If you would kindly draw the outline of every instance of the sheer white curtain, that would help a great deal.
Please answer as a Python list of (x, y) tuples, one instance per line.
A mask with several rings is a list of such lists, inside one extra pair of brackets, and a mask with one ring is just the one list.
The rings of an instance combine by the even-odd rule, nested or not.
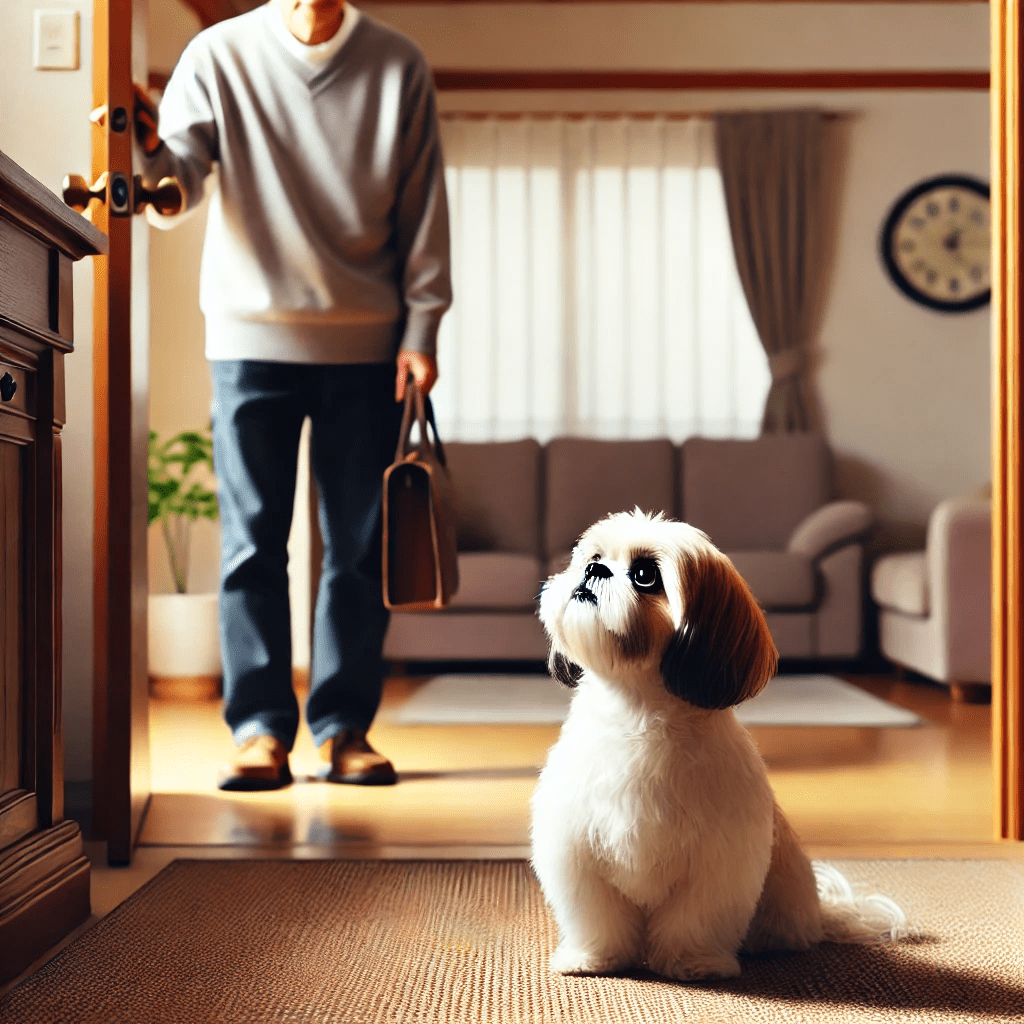
[(441, 375), (433, 395), (442, 438), (494, 440), (565, 435), (620, 438), (757, 435), (770, 380), (766, 358), (748, 311), (735, 266), (710, 122), (703, 119), (448, 115), (441, 120), (451, 214), (454, 304), (442, 323), (439, 347)]

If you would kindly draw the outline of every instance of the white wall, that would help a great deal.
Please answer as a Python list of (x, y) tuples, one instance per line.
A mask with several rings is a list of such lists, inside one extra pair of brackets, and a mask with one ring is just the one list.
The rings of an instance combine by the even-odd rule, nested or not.
[[(25, 0), (0, 0), (0, 22), (3, 26), (0, 80), (0, 149), (58, 195), (64, 174), (71, 172), (88, 175), (91, 161), (90, 142), (92, 5), (90, 1), (35, 4)], [(75, 352), (66, 357), (67, 424), (63, 432), (63, 580), (65, 772), (69, 781), (91, 778), (92, 638), (92, 526), (93, 522), (92, 439), (92, 262), (86, 259), (74, 265)], [(33, 10), (39, 6), (51, 9), (69, 8), (80, 12), (81, 59), (78, 71), (44, 71), (32, 69)]]
[(416, 39), (435, 68), (491, 69), (716, 70), (914, 69), (985, 69), (988, 64), (988, 5), (954, 3), (718, 3), (483, 3), (376, 4), (369, 0), (355, 5)]
[(984, 93), (902, 93), (867, 96), (859, 105), (863, 113), (852, 125), (852, 139), (833, 285), (819, 340), (820, 360), (816, 382), (827, 430), (840, 457), (840, 483), (845, 494), (869, 501), (882, 517), (881, 545), (897, 547), (920, 542), (929, 511), (944, 497), (973, 492), (990, 480), (990, 309), (955, 315), (937, 313), (908, 300), (890, 282), (876, 253), (879, 228), (894, 197), (918, 179), (948, 171), (964, 172), (989, 180), (988, 94)]

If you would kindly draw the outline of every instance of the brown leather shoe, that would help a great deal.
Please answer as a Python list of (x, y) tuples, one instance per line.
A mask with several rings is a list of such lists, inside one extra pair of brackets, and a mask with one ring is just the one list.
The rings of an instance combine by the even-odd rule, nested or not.
[(391, 762), (372, 748), (366, 738), (366, 730), (348, 729), (339, 733), (321, 745), (320, 752), (323, 759), (332, 765), (326, 776), (327, 780), (334, 783), (362, 785), (394, 785), (397, 781), (397, 774)]
[(223, 766), (218, 786), (221, 790), (250, 792), (281, 789), (293, 781), (288, 762), (288, 752), (280, 740), (270, 735), (256, 735), (244, 741), (239, 747), (231, 764)]

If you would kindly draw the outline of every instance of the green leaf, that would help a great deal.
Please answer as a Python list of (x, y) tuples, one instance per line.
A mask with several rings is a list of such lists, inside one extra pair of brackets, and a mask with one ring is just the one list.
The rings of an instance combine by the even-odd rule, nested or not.
[[(183, 546), (187, 548), (191, 524), (199, 517), (215, 520), (220, 512), (216, 493), (199, 480), (190, 478), (194, 471), (201, 468), (213, 474), (214, 468), (211, 426), (198, 431), (181, 431), (162, 443), (157, 432), (150, 429), (148, 452), (149, 524), (163, 522), (165, 539), (172, 568), (178, 566), (181, 560), (172, 540), (175, 531), (167, 528), (177, 519), (184, 520), (184, 533)], [(175, 568), (176, 579), (180, 590), (181, 584)]]

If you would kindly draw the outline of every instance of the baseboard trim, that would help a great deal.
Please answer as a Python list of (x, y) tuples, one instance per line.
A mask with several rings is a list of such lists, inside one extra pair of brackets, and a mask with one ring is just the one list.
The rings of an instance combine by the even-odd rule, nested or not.
[(18, 842), (35, 831), (38, 821), (37, 800), (35, 794), (18, 788), (5, 793), (0, 799), (0, 851)]
[(206, 701), (219, 699), (222, 695), (222, 677), (218, 675), (207, 675), (172, 677), (151, 676), (149, 678), (149, 691), (151, 696), (159, 699), (189, 701)]
[(13, 979), (89, 917), (90, 911), (90, 862), (84, 854), (80, 829), (74, 821), (63, 821), (52, 828), (40, 831), (0, 852), (0, 984)]

